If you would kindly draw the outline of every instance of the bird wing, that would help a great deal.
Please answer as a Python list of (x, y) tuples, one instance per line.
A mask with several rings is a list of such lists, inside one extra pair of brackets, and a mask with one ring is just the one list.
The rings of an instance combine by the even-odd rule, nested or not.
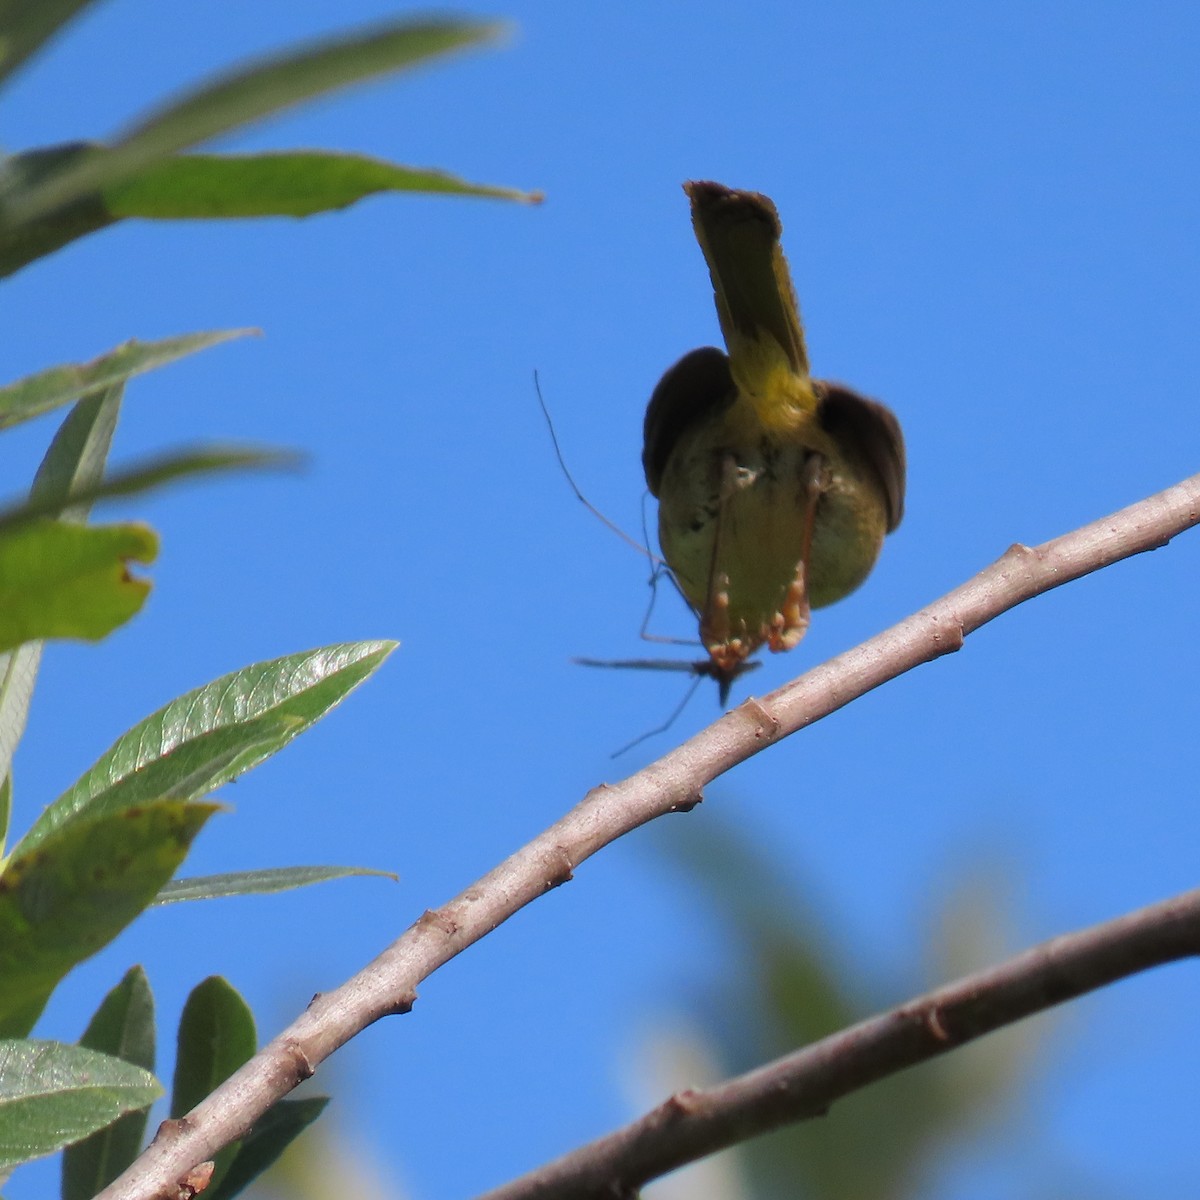
[(888, 510), (887, 532), (892, 532), (897, 528), (903, 516), (906, 486), (906, 451), (899, 422), (888, 408), (838, 384), (818, 382), (816, 388), (819, 401), (818, 418), (823, 429), (843, 446), (854, 448), (863, 461), (876, 475), (882, 487)]
[(659, 486), (671, 452), (684, 432), (693, 425), (707, 419), (733, 403), (736, 394), (726, 354), (716, 347), (703, 347), (690, 352), (668, 369), (655, 388), (645, 413), (643, 464), (648, 487), (653, 495), (659, 496)]

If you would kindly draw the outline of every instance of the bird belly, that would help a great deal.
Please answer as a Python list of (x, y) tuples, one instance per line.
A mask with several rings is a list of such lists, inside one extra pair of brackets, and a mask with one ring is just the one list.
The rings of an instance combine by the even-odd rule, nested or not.
[(807, 629), (809, 608), (830, 604), (857, 587), (869, 573), (882, 543), (885, 522), (881, 497), (864, 495), (862, 486), (810, 438), (764, 432), (749, 439), (730, 438), (728, 424), (722, 429), (702, 428), (682, 437), (667, 465), (660, 490), (659, 533), (663, 554), (689, 603), (700, 616), (701, 637), (716, 662), (729, 666), (766, 644), (776, 651), (794, 648)]

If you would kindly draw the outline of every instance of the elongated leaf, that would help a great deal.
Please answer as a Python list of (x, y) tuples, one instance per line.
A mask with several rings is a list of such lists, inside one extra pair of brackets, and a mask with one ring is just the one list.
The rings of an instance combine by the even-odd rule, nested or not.
[[(119, 413), (124, 384), (118, 383), (82, 399), (74, 406), (58, 430), (37, 471), (30, 493), (31, 499), (42, 500), (53, 498), (64, 500), (77, 488), (85, 489), (102, 476)], [(8, 772), (14, 750), (23, 733), (41, 656), (41, 642), (32, 642), (0, 655), (0, 780)], [(84, 521), (90, 506), (77, 502), (62, 508), (59, 519), (66, 521)]]
[(177, 156), (152, 165), (124, 183), (104, 192), (105, 207), (116, 218), (176, 219), (187, 218), (241, 218), (285, 215), (297, 217), (344, 208), (370, 195), (388, 191), (503, 199), (530, 203), (541, 198), (535, 193), (472, 183), (437, 169), (407, 167), (364, 155), (326, 151), (298, 151), (235, 155), (203, 155)]
[(24, 853), (39, 844), (55, 830), (81, 820), (133, 811), (161, 800), (196, 800), (208, 795), (223, 783), (277, 749), (281, 738), (285, 740), (293, 734), (294, 723), (268, 715), (251, 724), (218, 729), (187, 742), (168, 755), (151, 761), (143, 768), (114, 781), (110, 786), (88, 798), (81, 808), (54, 805), (42, 814), (16, 848)]
[(28, 1032), (58, 982), (74, 965), (96, 952), (148, 906), (182, 861), (194, 837), (218, 806), (169, 801), (77, 823), (44, 840), (33, 853), (14, 852), (0, 879), (0, 1036), (22, 1036)]
[(397, 876), (391, 872), (361, 867), (320, 866), (281, 867), (171, 880), (155, 899), (155, 905), (255, 894), (272, 894), (350, 876), (380, 876), (396, 880)]
[(129, 341), (89, 363), (54, 367), (0, 388), (0, 429), (25, 421), (79, 399), (85, 395), (217, 344), (256, 332), (250, 328), (183, 335), (152, 342)]
[(142, 967), (134, 966), (128, 970), (120, 982), (106, 995), (80, 1040), (80, 1045), (112, 1055), (150, 1071), (154, 1070), (156, 1054), (156, 1039), (154, 1001), (147, 977)]
[[(135, 495), (194, 476), (236, 470), (294, 467), (302, 460), (289, 452), (243, 447), (210, 446), (172, 452), (114, 472), (94, 483), (76, 488), (72, 497), (76, 505), (90, 505), (100, 500)], [(0, 510), (0, 535), (46, 516), (56, 516), (62, 509), (63, 499), (54, 495), (41, 499), (35, 498), (16, 506)]]
[[(81, 1046), (113, 1056), (150, 1072), (154, 1071), (155, 1055), (154, 1001), (144, 971), (135, 965), (105, 998), (80, 1041)], [(62, 1200), (88, 1200), (119, 1175), (139, 1153), (147, 1124), (148, 1110), (144, 1108), (127, 1113), (112, 1124), (66, 1149), (62, 1166)]]
[(12, 775), (8, 772), (0, 782), (0, 870), (2, 870), (4, 862), (4, 851), (6, 847), (11, 818), (12, 798)]
[(46, 257), (77, 240), (114, 224), (118, 219), (111, 215), (100, 196), (89, 196), (14, 227), (0, 225), (0, 278), (6, 278), (33, 262)]
[[(473, 183), (438, 169), (410, 167), (359, 154), (314, 150), (225, 155), (176, 155), (152, 163), (120, 181), (16, 227), (0, 227), (0, 277), (4, 277), (82, 237), (129, 218), (161, 220), (249, 218), (275, 216), (298, 217), (342, 209), (374, 193), (397, 192), (477, 197), (536, 203), (543, 199), (539, 193)], [(8, 169), (25, 171), (31, 179), (90, 159), (100, 162), (115, 151), (98, 143), (72, 143), (13, 155)]]
[(244, 1140), (237, 1155), (219, 1183), (205, 1196), (205, 1200), (229, 1200), (243, 1190), (274, 1163), (300, 1133), (317, 1119), (328, 1104), (326, 1096), (280, 1100), (262, 1116)]
[(14, 750), (24, 732), (41, 653), (41, 644), (35, 642), (0, 654), (0, 780), (8, 780)]
[(151, 563), (157, 554), (157, 537), (147, 526), (136, 524), (89, 526), (64, 523), (42, 518), (0, 535), (0, 650), (8, 650), (23, 643), (54, 637), (98, 640), (139, 612), (150, 589), (149, 582), (129, 575), (129, 563)]
[(113, 790), (129, 779), (131, 788), (149, 777), (157, 788), (202, 780), (210, 791), (264, 760), (334, 707), (380, 666), (397, 644), (388, 640), (338, 644), (257, 664), (222, 677), (171, 702), (124, 734), (79, 780), (44, 812), (19, 845), (29, 851), (58, 827), (112, 797)]
[[(176, 1119), (185, 1115), (214, 1089), (254, 1055), (257, 1048), (257, 1036), (253, 1014), (238, 992), (224, 978), (212, 976), (195, 987), (186, 1001), (178, 1029), (177, 1052), (170, 1113)], [(241, 1141), (229, 1144), (215, 1156), (210, 1186), (215, 1187), (238, 1153)]]
[(187, 95), (134, 128), (104, 156), (86, 156), (34, 180), (16, 164), (9, 163), (3, 206), (3, 225), (14, 227), (127, 179), (154, 162), (322, 94), (497, 37), (500, 26), (451, 19), (399, 20), (345, 38), (325, 40), (231, 73)]
[(238, 992), (223, 978), (213, 975), (195, 987), (186, 1001), (178, 1030), (176, 1063), (170, 1113), (172, 1118), (181, 1118), (254, 1054), (257, 1048), (257, 1035), (253, 1014)]
[(47, 1041), (6, 1041), (0, 1041), (0, 1171), (52, 1152), (91, 1133), (128, 1112), (150, 1105), (163, 1091), (152, 1075), (139, 1067), (93, 1050)]
[(0, 5), (0, 79), (6, 78), (66, 23), (94, 0), (4, 0)]
[[(38, 216), (28, 222), (12, 225), (0, 221), (0, 277), (8, 276), (29, 263), (45, 256), (81, 237), (112, 224), (116, 220), (99, 194), (86, 195)], [(81, 163), (92, 151), (91, 143), (74, 142), (36, 148), (0, 159), (0, 195), (14, 187), (31, 189)]]
[(55, 435), (37, 471), (30, 493), (30, 500), (36, 502), (53, 502), (60, 520), (84, 522), (91, 508), (84, 495), (102, 479), (116, 426), (124, 391), (124, 383), (120, 382), (86, 396), (75, 404)]

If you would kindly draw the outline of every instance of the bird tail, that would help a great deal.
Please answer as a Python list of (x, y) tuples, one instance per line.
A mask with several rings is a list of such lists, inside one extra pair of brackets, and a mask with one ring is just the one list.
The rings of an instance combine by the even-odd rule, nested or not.
[(782, 224), (770, 198), (753, 192), (733, 190), (712, 182), (693, 181), (683, 185), (691, 204), (694, 229), (711, 273), (719, 319), (729, 353), (733, 378), (743, 390), (758, 398), (772, 391), (772, 380), (780, 371), (809, 382), (809, 366), (798, 306), (780, 241)]

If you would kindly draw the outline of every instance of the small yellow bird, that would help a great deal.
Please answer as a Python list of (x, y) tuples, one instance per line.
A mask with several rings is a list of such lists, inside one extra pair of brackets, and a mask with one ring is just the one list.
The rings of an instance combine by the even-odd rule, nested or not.
[(860, 586), (874, 565), (885, 535), (898, 527), (904, 508), (906, 461), (901, 427), (889, 409), (842, 386), (811, 378), (798, 307), (780, 242), (781, 225), (776, 208), (768, 197), (707, 182), (685, 183), (696, 234), (711, 275), (719, 319), (728, 354), (712, 346), (691, 351), (666, 372), (654, 390), (645, 415), (643, 462), (648, 487), (659, 502), (659, 539), (664, 557), (681, 591), (699, 618), (700, 636), (710, 658), (697, 671), (717, 679), (723, 704), (733, 680), (749, 668), (748, 658), (764, 645), (777, 652), (795, 648), (808, 628), (810, 608), (831, 604)]

